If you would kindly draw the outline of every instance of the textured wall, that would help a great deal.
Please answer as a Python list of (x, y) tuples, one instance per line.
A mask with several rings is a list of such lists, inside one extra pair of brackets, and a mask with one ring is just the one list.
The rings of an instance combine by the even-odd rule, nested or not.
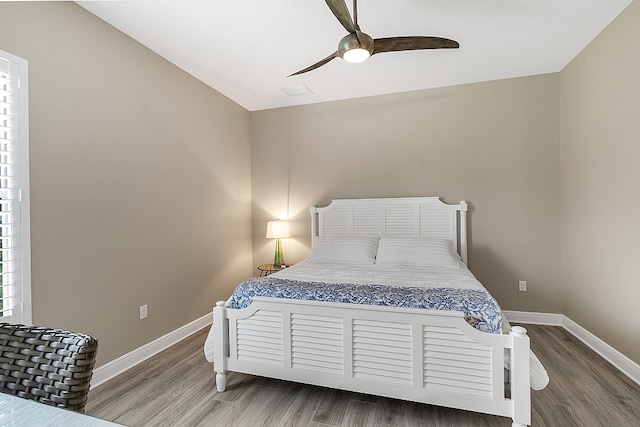
[[(470, 267), (505, 309), (550, 312), (562, 312), (560, 280), (560, 185), (558, 104), (558, 75), (554, 74), (313, 105), (252, 112), (252, 183), (254, 264), (269, 262), (273, 256), (273, 242), (265, 239), (266, 221), (278, 217), (293, 217), (295, 237), (285, 242), (285, 258), (292, 263), (307, 256), (310, 244), (310, 219), (308, 209), (311, 204), (325, 205), (333, 198), (424, 196), (441, 196), (451, 204), (465, 199), (471, 203), (469, 218), (471, 235)], [(518, 280), (528, 280), (529, 292), (518, 292)]]
[(640, 364), (640, 316), (637, 305), (640, 300), (640, 215), (640, 166), (640, 48), (640, 3), (636, 0), (580, 54), (560, 73), (562, 156), (562, 273), (564, 289), (564, 314)]
[[(237, 281), (251, 274), (249, 113), (242, 108), (73, 3), (69, 2), (0, 3), (0, 48), (30, 61), (31, 206), (33, 322), (85, 332), (100, 339), (98, 364), (102, 364), (143, 345), (209, 312), (217, 299), (226, 298)], [(147, 303), (150, 317), (142, 321), (138, 319), (138, 307)]]

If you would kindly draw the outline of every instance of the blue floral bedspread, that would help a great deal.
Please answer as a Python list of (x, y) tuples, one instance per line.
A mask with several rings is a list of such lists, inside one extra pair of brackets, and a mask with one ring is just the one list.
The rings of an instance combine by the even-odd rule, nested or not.
[(501, 311), (495, 299), (484, 289), (431, 288), (360, 284), (307, 282), (273, 277), (252, 278), (238, 285), (227, 303), (229, 308), (240, 309), (248, 307), (256, 296), (358, 304), (385, 306), (462, 311), (468, 323), (481, 331), (498, 334), (502, 332), (502, 322)]

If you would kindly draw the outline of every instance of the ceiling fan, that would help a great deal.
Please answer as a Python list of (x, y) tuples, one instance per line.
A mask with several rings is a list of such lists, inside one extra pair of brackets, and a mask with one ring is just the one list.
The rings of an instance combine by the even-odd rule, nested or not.
[(404, 36), (374, 39), (365, 33), (361, 32), (357, 18), (357, 0), (353, 0), (353, 21), (344, 0), (325, 0), (329, 8), (341, 24), (349, 33), (338, 44), (338, 50), (320, 61), (310, 66), (292, 74), (288, 77), (309, 72), (326, 64), (336, 57), (340, 57), (351, 63), (363, 62), (372, 55), (385, 52), (428, 49), (454, 49), (459, 47), (459, 43), (450, 39), (428, 36)]

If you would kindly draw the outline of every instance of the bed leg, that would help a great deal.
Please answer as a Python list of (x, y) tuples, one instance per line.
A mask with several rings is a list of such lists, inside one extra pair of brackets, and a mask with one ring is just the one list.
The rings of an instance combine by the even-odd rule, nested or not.
[(531, 423), (531, 407), (530, 384), (530, 361), (529, 357), (530, 347), (529, 337), (527, 336), (525, 327), (515, 326), (511, 328), (510, 335), (513, 340), (513, 345), (511, 353), (510, 376), (511, 374), (511, 398), (513, 402), (513, 420), (512, 427), (525, 427)]
[(213, 311), (214, 345), (214, 370), (217, 372), (216, 377), (216, 385), (218, 393), (226, 390), (227, 377), (226, 373), (227, 363), (226, 355), (228, 350), (228, 332), (226, 314), (225, 301), (218, 301)]
[(226, 388), (227, 377), (226, 373), (222, 372), (218, 372), (216, 376), (216, 383), (217, 391), (220, 392), (224, 392)]

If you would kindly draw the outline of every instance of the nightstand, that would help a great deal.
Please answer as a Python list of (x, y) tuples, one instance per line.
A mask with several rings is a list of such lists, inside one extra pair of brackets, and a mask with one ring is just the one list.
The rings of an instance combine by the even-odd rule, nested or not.
[(264, 277), (276, 272), (284, 269), (288, 267), (288, 265), (287, 265), (262, 264), (264, 265), (260, 265), (256, 268), (259, 270), (259, 277)]

